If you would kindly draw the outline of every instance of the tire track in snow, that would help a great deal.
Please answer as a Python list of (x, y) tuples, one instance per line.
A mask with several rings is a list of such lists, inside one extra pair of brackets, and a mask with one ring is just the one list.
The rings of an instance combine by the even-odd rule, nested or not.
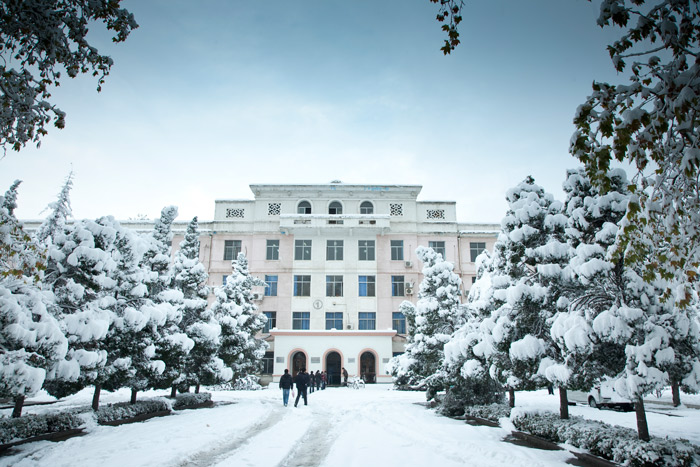
[(268, 430), (281, 421), (283, 417), (284, 409), (278, 408), (270, 412), (267, 416), (255, 423), (244, 431), (236, 436), (231, 440), (207, 450), (201, 451), (190, 456), (185, 460), (177, 464), (178, 467), (203, 466), (210, 466), (229, 456), (235, 451), (239, 449), (248, 443), (254, 438), (261, 433)]
[(338, 427), (343, 415), (335, 413), (332, 418), (330, 412), (326, 410), (313, 411), (313, 416), (311, 425), (306, 431), (294, 447), (278, 465), (278, 467), (316, 467), (322, 464), (328, 455), (333, 444), (338, 436)]

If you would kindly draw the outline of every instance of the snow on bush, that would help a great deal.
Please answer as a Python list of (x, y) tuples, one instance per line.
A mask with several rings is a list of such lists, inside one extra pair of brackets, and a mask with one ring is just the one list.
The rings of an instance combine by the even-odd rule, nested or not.
[(469, 406), (465, 407), (465, 414), (469, 416), (476, 417), (496, 422), (501, 418), (510, 417), (511, 409), (508, 404), (499, 404), (495, 403), (495, 404)]
[(158, 398), (139, 401), (133, 404), (127, 402), (114, 404), (106, 406), (100, 407), (96, 414), (98, 423), (104, 423), (119, 420), (123, 420), (135, 417), (139, 415), (172, 410), (169, 402), (164, 399)]
[(636, 430), (610, 425), (603, 422), (574, 417), (567, 420), (560, 419), (558, 415), (548, 412), (536, 413), (514, 410), (510, 419), (518, 429), (557, 443), (565, 443), (588, 451), (593, 454), (627, 466), (657, 465), (687, 467), (700, 465), (700, 448), (684, 440), (653, 438), (648, 442), (639, 440)]
[(54, 413), (56, 414), (28, 415), (18, 418), (6, 418), (0, 419), (0, 444), (6, 444), (22, 440), (49, 433), (55, 433), (75, 429), (83, 425), (82, 419), (78, 415), (67, 413)]
[(211, 401), (211, 393), (184, 393), (179, 395), (172, 403), (172, 409), (178, 410), (206, 403)]
[(248, 375), (238, 379), (233, 383), (232, 390), (258, 390), (262, 389), (262, 385), (258, 384), (259, 378), (253, 375)]

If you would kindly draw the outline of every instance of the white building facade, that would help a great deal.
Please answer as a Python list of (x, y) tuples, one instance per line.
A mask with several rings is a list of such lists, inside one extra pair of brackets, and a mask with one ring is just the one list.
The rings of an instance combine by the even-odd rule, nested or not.
[[(475, 258), (484, 249), (492, 249), (500, 227), (496, 225), (459, 224), (456, 220), (455, 201), (417, 201), (421, 185), (350, 185), (337, 182), (323, 185), (250, 185), (254, 200), (216, 200), (214, 221), (200, 222), (201, 260), (209, 271), (209, 286), (220, 286), (231, 271), (231, 262), (241, 250), (248, 258), (250, 272), (268, 284), (255, 291), (258, 310), (268, 316), (268, 324), (260, 337), (271, 345), (265, 358), (263, 375), (267, 381), (277, 381), (286, 368), (294, 374), (302, 367), (312, 371), (327, 371), (332, 384), (340, 383), (340, 368), (346, 368), (349, 374), (363, 377), (368, 382), (391, 382), (385, 368), (390, 358), (404, 351), (407, 331), (405, 319), (398, 310), (403, 300), (416, 301), (422, 266), (414, 254), (418, 246), (431, 246), (456, 267), (455, 271), (462, 278), (465, 295), (475, 278)], [(179, 234), (172, 243), (175, 249), (183, 237)]]

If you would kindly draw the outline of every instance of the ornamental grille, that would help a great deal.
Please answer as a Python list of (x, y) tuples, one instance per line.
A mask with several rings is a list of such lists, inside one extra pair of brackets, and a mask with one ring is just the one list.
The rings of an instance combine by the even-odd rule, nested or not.
[(232, 208), (227, 208), (226, 211), (226, 218), (244, 218), (244, 209)]
[(271, 216), (275, 216), (280, 215), (281, 211), (281, 203), (268, 203), (268, 215)]
[(390, 215), (393, 216), (403, 216), (403, 205), (398, 203), (390, 203)]
[(427, 219), (440, 219), (444, 220), (445, 218), (445, 210), (439, 209), (432, 210), (430, 209), (426, 211), (426, 215)]

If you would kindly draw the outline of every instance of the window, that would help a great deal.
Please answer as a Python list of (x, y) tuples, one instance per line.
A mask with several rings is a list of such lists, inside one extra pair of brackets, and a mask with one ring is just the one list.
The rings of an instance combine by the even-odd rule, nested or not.
[(271, 312), (263, 312), (263, 313), (268, 319), (268, 320), (264, 327), (262, 331), (264, 333), (269, 333), (271, 329), (277, 328), (276, 327), (276, 312), (275, 312), (269, 311)]
[(241, 252), (242, 248), (241, 240), (225, 240), (224, 251), (224, 260), (232, 261), (237, 259), (239, 253)]
[(485, 242), (470, 242), (470, 248), (471, 262), (475, 262), (478, 255), (486, 249), (486, 245)]
[(392, 328), (397, 331), (398, 334), (406, 334), (406, 318), (402, 312), (392, 312)]
[(279, 260), (279, 240), (267, 240), (266, 255), (266, 260)]
[(404, 260), (403, 249), (403, 240), (390, 240), (391, 256), (391, 260)]
[(375, 240), (358, 240), (358, 249), (359, 255), (358, 259), (361, 261), (375, 261)]
[(376, 329), (376, 312), (360, 312), (359, 315), (359, 327), (358, 325), (359, 330), (372, 330)]
[(264, 296), (277, 296), (278, 279), (278, 275), (265, 275), (265, 285)]
[(310, 329), (310, 312), (293, 312), (292, 321), (292, 328), (296, 330), (306, 330)]
[(311, 276), (309, 275), (294, 275), (294, 296), (310, 296)]
[(343, 312), (326, 312), (326, 330), (334, 329), (341, 330), (343, 329)]
[(475, 284), (475, 283), (477, 279), (477, 277), (476, 276), (472, 276), (471, 279), (471, 283), (474, 284)]
[(343, 210), (342, 205), (339, 201), (334, 201), (330, 203), (328, 211), (328, 214), (333, 215), (341, 215)]
[(443, 260), (446, 259), (445, 254), (445, 242), (443, 241), (429, 241), (429, 247), (433, 249), (436, 253), (438, 253), (442, 255)]
[(311, 252), (312, 240), (295, 240), (295, 260), (311, 260)]
[(300, 214), (311, 214), (312, 212), (311, 204), (307, 201), (302, 201), (298, 204), (297, 209), (297, 213)]
[(402, 204), (394, 203), (390, 203), (389, 208), (390, 206), (390, 215), (393, 216), (403, 216), (403, 206)]
[(327, 240), (327, 256), (326, 260), (329, 261), (334, 261), (334, 260), (338, 261), (343, 260), (343, 240)]
[(281, 203), (268, 203), (268, 215), (271, 216), (277, 216), (281, 214)]
[(365, 201), (360, 204), (360, 214), (373, 214), (374, 210), (374, 208), (373, 204), (369, 201)]
[(273, 373), (274, 363), (274, 352), (266, 352), (262, 360), (263, 366), (262, 373), (265, 374), (271, 374)]
[(343, 297), (343, 275), (326, 275), (326, 297)]
[(369, 276), (361, 275), (358, 280), (359, 286), (359, 297), (375, 297), (375, 291), (376, 281), (375, 276)]
[(227, 282), (228, 275), (223, 275), (222, 278), (222, 285), (226, 285), (226, 280)]
[(404, 276), (391, 276), (392, 286), (392, 296), (405, 296), (405, 285)]

